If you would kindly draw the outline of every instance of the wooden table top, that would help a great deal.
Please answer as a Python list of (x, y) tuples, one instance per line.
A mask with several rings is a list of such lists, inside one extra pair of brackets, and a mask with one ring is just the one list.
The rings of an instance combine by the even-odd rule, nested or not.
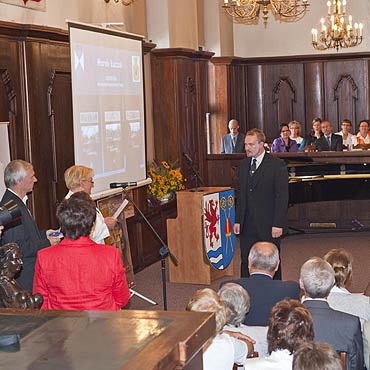
[(182, 366), (191, 360), (215, 331), (214, 314), (204, 313), (125, 310), (117, 312), (77, 311), (62, 311), (16, 310), (0, 309), (0, 335), (20, 334), (21, 339), (19, 349), (12, 352), (0, 348), (0, 368), (8, 370), (101, 370), (174, 369), (178, 365)]

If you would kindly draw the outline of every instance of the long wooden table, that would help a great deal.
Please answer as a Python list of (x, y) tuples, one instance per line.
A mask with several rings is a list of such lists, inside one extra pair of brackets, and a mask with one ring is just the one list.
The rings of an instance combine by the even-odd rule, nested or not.
[(19, 334), (21, 339), (19, 348), (15, 348), (15, 352), (5, 352), (6, 347), (0, 348), (0, 369), (9, 370), (133, 370), (141, 369), (150, 370), (170, 370), (175, 369), (202, 370), (202, 347), (215, 331), (214, 314), (190, 312), (171, 312), (126, 310), (117, 312), (77, 311), (49, 311), (27, 310), (28, 311), (0, 309), (0, 336)]

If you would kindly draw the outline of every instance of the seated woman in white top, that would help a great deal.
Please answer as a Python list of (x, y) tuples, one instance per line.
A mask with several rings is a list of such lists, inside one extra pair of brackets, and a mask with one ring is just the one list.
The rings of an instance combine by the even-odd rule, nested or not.
[[(78, 165), (74, 165), (67, 169), (64, 174), (64, 177), (66, 185), (69, 190), (68, 194), (66, 196), (67, 199), (74, 193), (81, 191), (83, 191), (90, 195), (93, 187), (94, 187), (93, 173), (93, 169), (83, 166)], [(110, 217), (105, 217), (105, 219), (97, 207), (96, 209), (97, 213), (96, 217), (95, 226), (91, 235), (90, 238), (94, 241), (99, 244), (104, 244), (104, 239), (110, 235), (109, 229), (113, 229), (117, 222), (116, 218)]]
[(345, 145), (348, 149), (353, 143), (353, 139), (352, 139), (354, 135), (350, 132), (352, 129), (352, 124), (350, 120), (349, 119), (345, 119), (342, 121), (341, 128), (343, 129), (335, 134), (342, 136), (343, 140), (343, 145)]
[(347, 288), (351, 283), (353, 258), (351, 254), (344, 249), (340, 248), (341, 249), (331, 249), (323, 258), (333, 267), (335, 274), (335, 284), (330, 293), (327, 299), (330, 306), (333, 309), (357, 316), (358, 316), (361, 322), (361, 326), (363, 326), (364, 322), (370, 320), (370, 297), (360, 293), (355, 294), (350, 292)]
[(370, 144), (370, 131), (369, 133), (370, 127), (370, 121), (368, 120), (361, 120), (359, 124), (359, 130), (357, 134), (358, 135), (353, 136), (352, 140), (355, 147), (358, 146), (360, 149), (362, 145), (369, 144)]
[(296, 300), (282, 300), (275, 305), (272, 310), (270, 315), (268, 333), (267, 332), (268, 350), (271, 356), (248, 359), (245, 368), (249, 370), (292, 370), (293, 354), (300, 345), (308, 341), (312, 341), (314, 337), (312, 316), (308, 310), (303, 304)]
[(198, 312), (216, 312), (216, 335), (211, 339), (207, 343), (203, 349), (203, 370), (232, 370), (234, 363), (241, 365), (245, 365), (248, 352), (248, 349), (246, 343), (222, 332), (223, 329), (228, 319), (229, 314), (225, 304), (221, 299), (216, 292), (209, 288), (205, 288), (196, 292), (187, 305), (186, 310)]
[(258, 354), (259, 357), (268, 356), (267, 339), (267, 334), (268, 326), (248, 326), (243, 324), (244, 319), (250, 308), (250, 297), (248, 293), (241, 285), (234, 283), (226, 283), (219, 289), (218, 294), (227, 306), (229, 313), (229, 319), (223, 330), (230, 330), (228, 331), (240, 332), (247, 335), (255, 341), (254, 345), (254, 349)]
[(300, 122), (294, 120), (290, 122), (289, 123), (288, 125), (291, 132), (290, 138), (296, 141), (299, 145), (302, 143), (303, 139), (304, 138), (300, 136), (301, 126)]

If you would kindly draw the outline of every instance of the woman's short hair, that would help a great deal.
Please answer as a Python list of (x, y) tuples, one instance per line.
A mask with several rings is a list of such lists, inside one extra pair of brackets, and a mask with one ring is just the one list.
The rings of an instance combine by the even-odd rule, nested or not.
[(303, 304), (296, 300), (282, 300), (275, 305), (272, 309), (269, 320), (269, 326), (267, 334), (268, 348), (269, 353), (273, 352), (273, 351), (286, 349), (293, 353), (303, 343), (314, 339), (313, 322), (311, 314)]
[(288, 124), (286, 123), (281, 123), (279, 126), (279, 134), (281, 134), (284, 127), (287, 127), (290, 131), (290, 128)]
[(294, 120), (290, 121), (288, 125), (290, 129), (291, 129), (293, 125), (297, 125), (299, 128), (300, 129), (301, 129), (301, 125), (300, 122), (296, 121), (297, 120)]
[(21, 252), (19, 246), (15, 243), (8, 243), (0, 247), (0, 274), (3, 274), (7, 272), (9, 265), (11, 261), (11, 256), (12, 256), (17, 253), (21, 255)]
[(344, 287), (350, 282), (352, 275), (352, 267), (353, 259), (352, 255), (343, 248), (337, 249), (332, 249), (322, 258), (326, 261), (333, 267), (335, 275), (335, 282), (336, 286), (340, 287)]
[(339, 356), (332, 346), (326, 343), (314, 342), (308, 342), (304, 343), (295, 351), (293, 359), (292, 370), (342, 370), (343, 366)]
[(220, 297), (226, 305), (228, 309), (229, 313), (229, 319), (227, 323), (231, 325), (238, 326), (244, 321), (246, 315), (249, 311), (250, 307), (250, 298), (248, 293), (241, 285), (234, 283), (226, 283), (219, 289), (218, 293)]
[(5, 185), (7, 188), (11, 188), (27, 176), (27, 172), (28, 170), (33, 168), (32, 164), (23, 160), (14, 160), (10, 162), (9, 162), (7, 166), (5, 167), (4, 172), (4, 181)]
[(225, 304), (221, 299), (219, 295), (213, 290), (208, 288), (197, 290), (197, 291), (190, 300), (187, 305), (186, 310), (190, 311), (201, 312), (216, 312), (216, 328), (217, 332), (220, 332), (228, 321), (229, 314), (227, 308)]
[(65, 237), (75, 240), (82, 236), (89, 236), (96, 218), (96, 206), (94, 202), (88, 194), (81, 191), (82, 192), (77, 192), (71, 195), (70, 199), (64, 199), (57, 208), (57, 212), (56, 214), (61, 230)]
[(92, 168), (87, 167), (79, 165), (75, 165), (70, 167), (66, 170), (64, 174), (64, 178), (66, 185), (69, 190), (73, 191), (80, 186), (81, 179), (82, 180), (90, 180), (93, 176), (94, 173)]
[(322, 123), (322, 119), (319, 117), (315, 117), (312, 121), (312, 125), (316, 122), (318, 122)]

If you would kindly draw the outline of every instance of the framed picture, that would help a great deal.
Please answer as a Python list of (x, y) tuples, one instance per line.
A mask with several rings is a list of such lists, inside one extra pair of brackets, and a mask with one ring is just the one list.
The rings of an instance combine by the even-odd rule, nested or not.
[(0, 0), (0, 3), (4, 3), (16, 6), (18, 6), (35, 10), (42, 11), (46, 11), (46, 0)]

